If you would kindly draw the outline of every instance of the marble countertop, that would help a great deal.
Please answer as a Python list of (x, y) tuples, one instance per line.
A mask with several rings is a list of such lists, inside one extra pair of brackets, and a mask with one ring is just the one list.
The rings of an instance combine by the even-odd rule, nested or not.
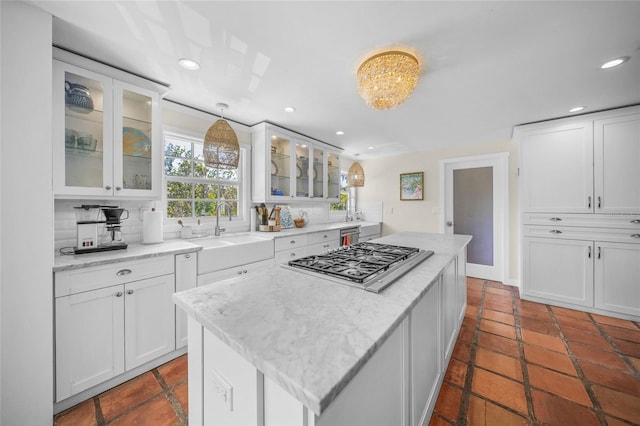
[(319, 416), (408, 314), (448, 264), (470, 241), (471, 237), (421, 233), (401, 233), (380, 238), (375, 241), (433, 250), (435, 254), (404, 275), (381, 293), (377, 294), (277, 266), (264, 270), (258, 278), (244, 276), (175, 294), (174, 301), (191, 316), (302, 403)]
[(67, 255), (55, 254), (53, 271), (54, 272), (120, 262), (157, 256), (186, 253), (199, 251), (203, 247), (184, 240), (177, 239), (165, 241), (157, 244), (149, 244), (145, 245), (137, 243), (129, 244), (126, 249), (117, 250), (93, 253), (86, 253), (74, 255)]

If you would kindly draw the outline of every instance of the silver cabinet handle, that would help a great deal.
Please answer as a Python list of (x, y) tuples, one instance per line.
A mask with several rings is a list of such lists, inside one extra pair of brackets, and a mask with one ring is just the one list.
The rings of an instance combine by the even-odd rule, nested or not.
[(290, 243), (291, 244), (296, 244), (296, 241), (295, 240), (291, 240)]
[(590, 246), (588, 246), (588, 258), (590, 259), (592, 256), (592, 247)]
[(599, 245), (598, 250), (597, 258), (600, 259), (601, 259), (601, 248)]
[(562, 221), (562, 218), (557, 217), (553, 217), (548, 220), (555, 222)]
[(238, 270), (237, 273), (239, 275), (240, 275), (244, 272), (242, 270)]
[(121, 269), (123, 270), (119, 270), (116, 274), (118, 276), (122, 276), (127, 275), (133, 272), (132, 271), (131, 269)]
[(291, 257), (296, 257), (296, 254), (295, 253), (291, 253), (290, 256)]
[(640, 219), (633, 219), (635, 220), (631, 220), (630, 223), (635, 224), (640, 224)]
[(326, 235), (323, 235), (323, 238), (326, 238), (324, 239), (328, 238), (328, 235), (324, 234)]
[(590, 196), (588, 196), (588, 208), (591, 208), (592, 204), (592, 197)]
[(123, 188), (121, 186), (117, 186), (114, 188), (118, 191), (119, 191)]
[(242, 273), (245, 274), (248, 272), (245, 268), (243, 271), (242, 269)]
[(634, 238), (640, 238), (640, 234), (632, 234), (631, 237)]
[(189, 259), (191, 257), (190, 254), (185, 254), (184, 258), (185, 257), (187, 259)]
[(122, 292), (118, 292), (114, 295), (117, 297), (121, 297), (123, 294)]
[(555, 230), (551, 230), (548, 232), (555, 234), (559, 234), (563, 232), (559, 230), (557, 230), (553, 229)]
[(601, 201), (601, 196), (598, 196), (597, 199), (597, 207), (600, 208), (601, 208), (602, 200)]
[(128, 294), (130, 295), (134, 293), (134, 290), (130, 289), (127, 291), (127, 295)]
[(106, 190), (110, 190), (113, 188), (109, 185), (106, 185), (105, 188)]

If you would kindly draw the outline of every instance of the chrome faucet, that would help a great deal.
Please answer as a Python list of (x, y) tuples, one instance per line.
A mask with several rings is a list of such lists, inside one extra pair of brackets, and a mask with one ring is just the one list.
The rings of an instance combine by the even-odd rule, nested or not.
[(228, 207), (229, 213), (229, 221), (233, 220), (232, 219), (233, 209), (231, 205), (228, 202), (224, 201), (218, 201), (216, 204), (216, 223), (214, 233), (215, 236), (221, 236), (219, 235), (227, 229), (219, 226), (220, 214), (220, 207), (224, 205)]

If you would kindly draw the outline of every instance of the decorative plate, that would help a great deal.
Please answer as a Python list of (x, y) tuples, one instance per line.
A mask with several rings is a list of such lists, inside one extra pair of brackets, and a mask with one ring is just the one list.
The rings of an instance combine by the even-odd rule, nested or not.
[(300, 178), (302, 174), (302, 170), (299, 164), (296, 164), (296, 178)]
[(272, 159), (271, 164), (271, 175), (277, 175), (278, 173), (278, 168), (275, 162)]
[(281, 228), (293, 228), (294, 226), (292, 217), (289, 209), (287, 208), (282, 208), (280, 212), (280, 220)]
[(151, 156), (151, 142), (145, 133), (138, 129), (129, 127), (123, 127), (123, 152), (125, 155), (150, 158)]

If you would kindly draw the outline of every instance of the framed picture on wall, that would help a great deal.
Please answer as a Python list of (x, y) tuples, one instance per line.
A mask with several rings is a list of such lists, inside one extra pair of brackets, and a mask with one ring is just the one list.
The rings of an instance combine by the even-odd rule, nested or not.
[(400, 200), (424, 200), (424, 172), (414, 172), (412, 173), (406, 173), (400, 174)]

